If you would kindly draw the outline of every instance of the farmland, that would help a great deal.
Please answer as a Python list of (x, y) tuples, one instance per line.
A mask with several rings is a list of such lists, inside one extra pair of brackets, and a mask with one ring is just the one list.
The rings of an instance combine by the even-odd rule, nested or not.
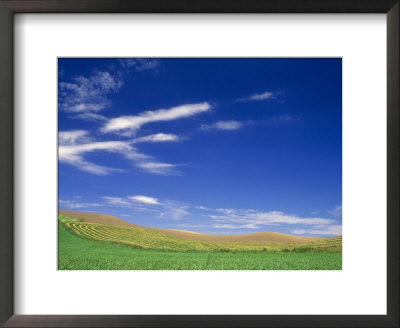
[(278, 243), (252, 242), (219, 242), (195, 240), (174, 237), (150, 228), (117, 226), (85, 222), (81, 219), (72, 219), (60, 214), (59, 219), (59, 269), (64, 270), (289, 270), (341, 270), (341, 237), (316, 240), (306, 245)]

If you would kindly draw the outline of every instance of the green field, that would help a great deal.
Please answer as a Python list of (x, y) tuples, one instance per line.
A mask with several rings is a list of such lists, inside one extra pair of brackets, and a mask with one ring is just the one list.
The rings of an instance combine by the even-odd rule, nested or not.
[[(226, 249), (226, 245), (222, 245), (219, 250), (212, 242), (214, 249), (198, 250), (189, 247), (180, 251), (175, 251), (167, 248), (159, 249), (150, 249), (127, 243), (121, 243), (115, 240), (99, 239), (91, 239), (86, 235), (81, 235), (64, 223), (69, 219), (60, 217), (59, 231), (58, 266), (59, 270), (342, 270), (342, 256), (341, 251), (337, 251), (337, 246), (329, 246), (320, 245), (291, 247), (286, 245), (279, 248), (270, 248), (266, 247), (250, 250), (248, 244), (234, 249)], [(201, 243), (202, 247), (209, 242), (190, 241), (184, 240), (185, 243)], [(84, 224), (90, 232), (90, 224)], [(110, 226), (104, 226), (103, 229), (111, 229)], [(100, 225), (96, 225), (98, 231)], [(171, 245), (170, 239), (167, 244)]]

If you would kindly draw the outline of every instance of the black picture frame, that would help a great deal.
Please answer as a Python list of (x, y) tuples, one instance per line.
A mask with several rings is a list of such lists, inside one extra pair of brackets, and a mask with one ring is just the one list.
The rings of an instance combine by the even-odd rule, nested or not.
[[(399, 0), (37, 0), (0, 0), (0, 324), (6, 327), (167, 327), (212, 327), (342, 327), (399, 327), (399, 154), (400, 150), (399, 109)], [(14, 160), (13, 79), (13, 18), (15, 13), (385, 13), (387, 17), (387, 315), (248, 315), (231, 316), (217, 315), (158, 315), (145, 316), (141, 315), (14, 315), (14, 287), (13, 253)]]

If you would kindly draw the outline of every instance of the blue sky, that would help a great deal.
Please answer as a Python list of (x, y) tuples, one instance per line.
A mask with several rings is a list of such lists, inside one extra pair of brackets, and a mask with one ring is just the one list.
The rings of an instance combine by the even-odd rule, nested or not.
[(236, 234), (271, 231), (308, 236), (333, 236), (341, 234), (342, 170), (342, 74), (341, 59), (328, 58), (320, 59), (207, 59), (154, 59), (99, 59), (59, 58), (59, 209), (96, 212), (114, 215), (133, 223), (154, 227), (181, 229), (218, 234)]

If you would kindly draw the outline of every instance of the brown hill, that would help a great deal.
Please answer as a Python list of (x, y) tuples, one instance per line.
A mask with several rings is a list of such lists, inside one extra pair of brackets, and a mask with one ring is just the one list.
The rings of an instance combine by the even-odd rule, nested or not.
[(67, 210), (59, 210), (59, 213), (70, 218), (75, 219), (83, 219), (84, 222), (93, 223), (103, 224), (117, 226), (132, 227), (136, 227), (145, 228), (145, 227), (133, 224), (126, 221), (117, 217), (111, 215), (95, 213), (87, 212), (83, 212)]
[(274, 232), (263, 232), (239, 235), (219, 235), (198, 233), (189, 231), (173, 229), (154, 229), (174, 237), (187, 239), (204, 241), (227, 242), (253, 242), (276, 243), (303, 244), (308, 244), (308, 243), (324, 239), (326, 238), (321, 237), (308, 237), (298, 236)]
[(83, 219), (85, 222), (111, 225), (116, 226), (132, 227), (149, 229), (158, 231), (171, 236), (184, 239), (204, 241), (227, 242), (255, 242), (287, 244), (306, 244), (320, 240), (327, 239), (323, 237), (308, 237), (298, 236), (274, 232), (263, 232), (239, 235), (218, 235), (199, 233), (185, 230), (152, 228), (134, 224), (128, 222), (115, 216), (103, 214), (86, 212), (81, 212), (66, 210), (59, 210), (59, 213), (65, 216), (76, 219)]

